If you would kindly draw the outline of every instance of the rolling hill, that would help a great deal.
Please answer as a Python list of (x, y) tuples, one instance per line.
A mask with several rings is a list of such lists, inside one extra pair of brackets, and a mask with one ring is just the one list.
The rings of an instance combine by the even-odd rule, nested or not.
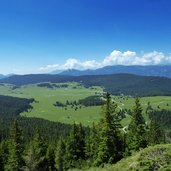
[(105, 75), (101, 75), (73, 76), (52, 75), (48, 74), (32, 74), (30, 75), (16, 75), (6, 78), (0, 80), (0, 83), (6, 83), (13, 84), (18, 86), (43, 82), (61, 83), (64, 82), (78, 82), (85, 86), (85, 87), (98, 86), (104, 87), (105, 91), (106, 91), (114, 95), (118, 95), (123, 94), (123, 95), (140, 96), (144, 96), (165, 95), (171, 95), (171, 79), (163, 77), (145, 76), (141, 76), (129, 74), (121, 74)]

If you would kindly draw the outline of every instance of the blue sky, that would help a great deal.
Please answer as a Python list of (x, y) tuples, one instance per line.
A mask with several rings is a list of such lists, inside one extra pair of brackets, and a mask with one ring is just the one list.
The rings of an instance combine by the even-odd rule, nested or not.
[(9, 73), (16, 73), (20, 74), (31, 73), (49, 72), (56, 69), (61, 70), (71, 68), (84, 69), (102, 67), (106, 65), (121, 64), (138, 64), (142, 65), (171, 63), (171, 0), (48, 0), (0, 0), (0, 73), (6, 74)]

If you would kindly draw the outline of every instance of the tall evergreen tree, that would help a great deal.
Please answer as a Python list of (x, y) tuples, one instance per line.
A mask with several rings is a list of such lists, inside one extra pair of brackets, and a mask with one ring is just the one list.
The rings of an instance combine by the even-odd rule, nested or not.
[(100, 137), (99, 144), (97, 152), (97, 158), (94, 163), (97, 167), (98, 166), (105, 163), (114, 163), (121, 159), (122, 153), (122, 144), (120, 128), (121, 128), (121, 124), (119, 122), (119, 118), (117, 110), (116, 112), (117, 105), (112, 102), (110, 94), (107, 93), (106, 96), (106, 103), (103, 109), (104, 114), (104, 118), (102, 119), (100, 124), (101, 128), (100, 133)]
[(9, 154), (7, 163), (5, 167), (5, 171), (21, 171), (23, 168), (24, 164), (23, 155), (22, 157), (23, 152), (23, 148), (21, 134), (21, 130), (19, 128), (17, 121), (15, 120), (12, 127), (11, 132), (9, 148)]
[(67, 146), (67, 159), (69, 167), (75, 167), (80, 166), (81, 162), (80, 161), (85, 159), (85, 133), (84, 128), (83, 130), (81, 123), (80, 125), (76, 125), (75, 122), (70, 132), (69, 141), (68, 139)]
[(151, 120), (150, 127), (148, 135), (149, 144), (152, 145), (160, 144), (161, 143), (165, 143), (165, 136), (164, 132), (161, 128), (159, 124), (160, 123), (158, 123), (156, 118), (154, 118)]
[(66, 167), (75, 167), (76, 165), (76, 160), (78, 160), (77, 151), (77, 144), (78, 138), (77, 134), (78, 132), (78, 128), (76, 124), (74, 123), (70, 132), (70, 134), (69, 138), (67, 142), (67, 158), (68, 164), (67, 164), (68, 166)]
[(46, 148), (42, 138), (39, 133), (39, 132), (38, 130), (32, 142), (31, 143), (29, 148), (25, 157), (26, 167), (25, 165), (25, 170), (32, 171), (46, 171), (47, 168), (46, 163), (45, 157), (46, 153)]
[(8, 157), (9, 152), (7, 144), (7, 143), (8, 142), (3, 140), (0, 144), (0, 169), (2, 170), (6, 169), (3, 167), (5, 167)]
[(66, 170), (67, 166), (66, 165), (67, 160), (66, 162), (66, 145), (64, 141), (61, 139), (63, 138), (61, 138), (58, 143), (57, 148), (55, 155), (55, 167), (57, 171), (61, 171)]
[(78, 158), (85, 160), (85, 152), (86, 148), (85, 145), (86, 147), (85, 138), (85, 132), (84, 127), (83, 129), (81, 122), (78, 126), (78, 140), (77, 144), (78, 142), (77, 151)]
[(133, 111), (131, 123), (130, 123), (127, 135), (127, 141), (126, 139), (127, 144), (127, 148), (126, 150), (129, 155), (131, 152), (132, 151), (136, 151), (147, 146), (146, 129), (145, 121), (142, 115), (142, 109), (139, 98), (137, 96), (135, 99), (135, 106), (133, 107)]
[(99, 141), (99, 136), (98, 129), (93, 121), (93, 125), (91, 129), (90, 127), (90, 133), (87, 135), (86, 140), (86, 158), (87, 156), (89, 163), (90, 161), (89, 165), (91, 166), (94, 161), (97, 157), (97, 152)]
[(47, 171), (54, 171), (55, 169), (55, 152), (54, 148), (52, 144), (49, 144), (48, 149), (47, 147), (46, 157), (47, 167)]

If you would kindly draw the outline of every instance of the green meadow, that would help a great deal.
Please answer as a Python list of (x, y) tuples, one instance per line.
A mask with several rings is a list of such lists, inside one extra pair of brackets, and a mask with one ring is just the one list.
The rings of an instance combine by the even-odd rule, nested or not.
[[(95, 93), (100, 92), (103, 90), (101, 87), (96, 87), (86, 88), (77, 83), (67, 83), (67, 87), (63, 87), (57, 88), (59, 87), (50, 88), (44, 87), (40, 87), (35, 84), (25, 85), (17, 88), (12, 85), (6, 84), (0, 84), (0, 95), (5, 95), (24, 98), (34, 98), (35, 102), (32, 103), (33, 109), (27, 112), (22, 113), (21, 115), (27, 117), (32, 117), (43, 118), (52, 121), (57, 121), (71, 124), (75, 122), (77, 123), (81, 122), (85, 125), (89, 125), (91, 126), (93, 122), (97, 122), (101, 116), (101, 107), (99, 106), (86, 107), (82, 106), (76, 110), (70, 106), (64, 107), (57, 107), (53, 105), (57, 101), (61, 102), (65, 104), (67, 100), (70, 101), (78, 101), (79, 99), (83, 99), (87, 97), (95, 95)], [(153, 97), (143, 97), (140, 99), (144, 110), (144, 112), (146, 108), (149, 101), (151, 105), (154, 109), (171, 109), (171, 96), (155, 96)], [(134, 98), (127, 96), (113, 96), (113, 100), (118, 104), (118, 109), (132, 109), (134, 102)], [(132, 116), (126, 115), (127, 117), (123, 119), (122, 123), (124, 126), (128, 124)], [(57, 83), (55, 85), (59, 86), (63, 83)], [(148, 121), (148, 117), (144, 115), (146, 118)]]

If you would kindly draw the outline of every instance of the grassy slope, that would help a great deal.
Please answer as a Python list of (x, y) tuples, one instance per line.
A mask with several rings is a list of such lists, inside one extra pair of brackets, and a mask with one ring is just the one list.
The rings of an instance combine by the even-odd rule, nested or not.
[[(136, 153), (131, 156), (124, 159), (113, 165), (105, 165), (104, 168), (96, 168), (84, 169), (87, 171), (146, 171), (144, 170), (148, 171), (153, 169), (158, 166), (159, 168), (155, 170), (171, 171), (171, 144), (167, 144), (165, 145), (158, 145), (151, 147), (146, 148), (141, 150), (141, 151)], [(73, 170), (71, 171), (80, 171), (77, 169)]]
[[(52, 105), (57, 101), (64, 102), (67, 100), (71, 101), (81, 99), (95, 94), (96, 91), (102, 89), (96, 86), (97, 90), (84, 88), (79, 86), (75, 83), (69, 83), (69, 88), (61, 88), (51, 89), (43, 87), (39, 87), (35, 84), (20, 86), (22, 87), (12, 90), (12, 85), (6, 85), (4, 86), (0, 85), (0, 94), (18, 97), (29, 98), (35, 98), (36, 101), (39, 101), (39, 103), (32, 103), (33, 109), (28, 113), (23, 113), (22, 115), (30, 117), (38, 117), (54, 121), (59, 121), (65, 123), (71, 123), (71, 125), (74, 121), (81, 122), (85, 125), (91, 125), (92, 122), (96, 122), (99, 121), (101, 108), (99, 107), (88, 107), (80, 109), (76, 111), (68, 106), (67, 110)], [(157, 108), (158, 104), (161, 109), (171, 109), (171, 97), (167, 96), (156, 96), (154, 97), (145, 97), (141, 98), (141, 102), (144, 109), (146, 108), (148, 101), (151, 103), (152, 107)], [(114, 100), (118, 103), (119, 108), (126, 108), (131, 109), (134, 104), (134, 99), (131, 97), (124, 97), (114, 96)], [(127, 125), (131, 118), (129, 115), (121, 121), (123, 125)], [(77, 89), (74, 89), (75, 86), (77, 86)], [(147, 120), (149, 119), (145, 116)], [(167, 105), (168, 102), (168, 107)]]

